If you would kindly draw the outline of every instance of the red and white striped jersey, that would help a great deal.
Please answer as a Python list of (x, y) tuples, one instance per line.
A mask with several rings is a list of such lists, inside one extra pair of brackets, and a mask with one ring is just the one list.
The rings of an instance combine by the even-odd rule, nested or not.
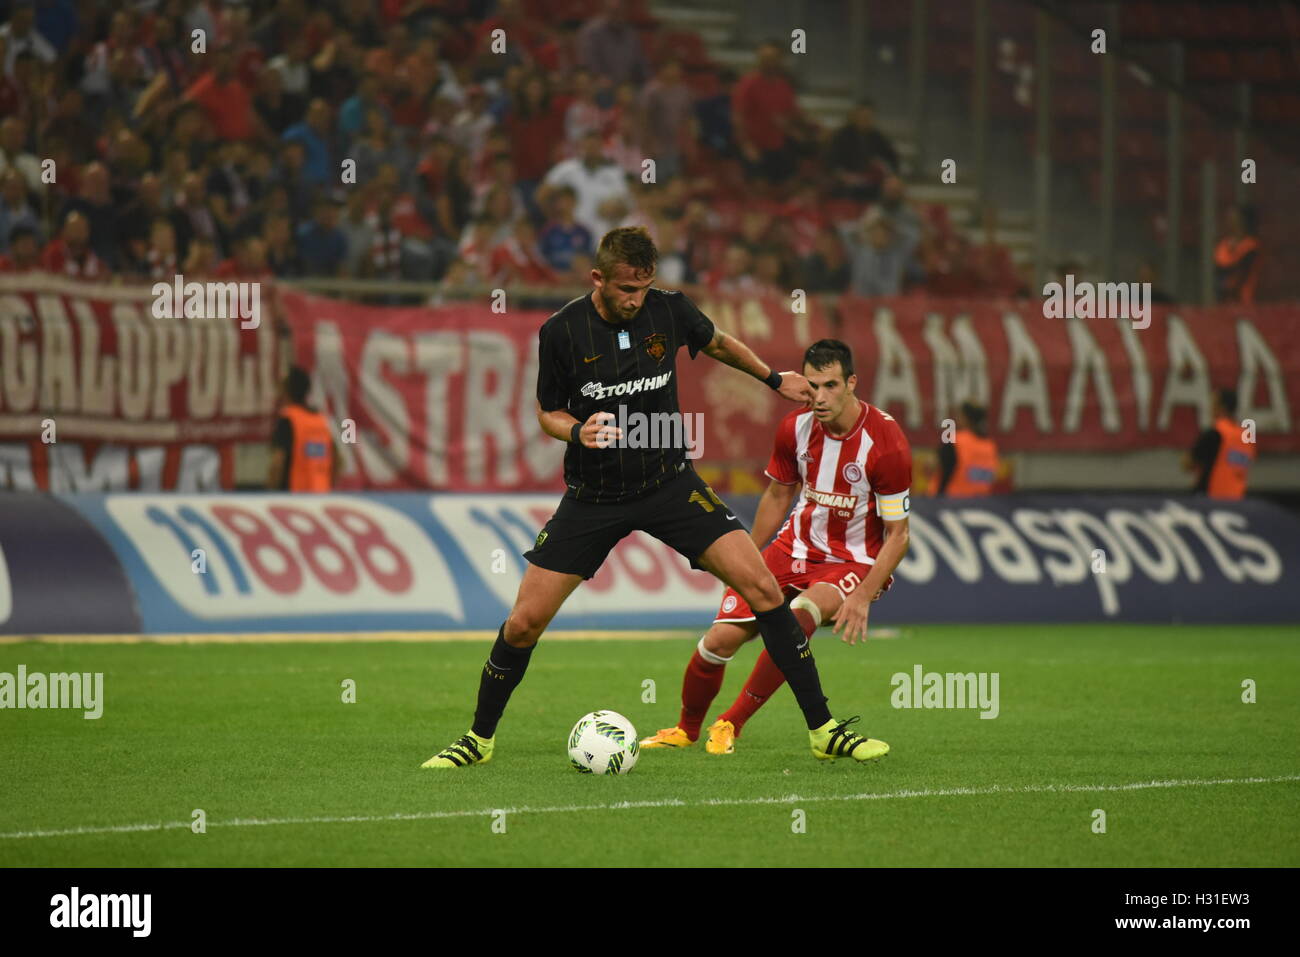
[(793, 410), (780, 423), (766, 475), (783, 485), (802, 483), (802, 493), (774, 542), (796, 559), (873, 564), (883, 540), (883, 521), (904, 519), (910, 511), (910, 484), (912, 469), (910, 447), (899, 424), (886, 413), (864, 402), (856, 425), (841, 437), (827, 435), (811, 410)]

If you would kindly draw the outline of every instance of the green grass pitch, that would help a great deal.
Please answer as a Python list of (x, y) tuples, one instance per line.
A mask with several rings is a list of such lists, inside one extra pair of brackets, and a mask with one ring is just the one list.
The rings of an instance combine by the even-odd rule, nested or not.
[[(498, 732), (496, 755), (487, 766), (444, 772), (421, 771), (417, 766), (467, 728), (490, 635), (482, 641), (162, 645), (0, 644), (0, 671), (103, 672), (106, 704), (99, 721), (68, 711), (0, 710), (0, 866), (570, 865), (857, 866), (1243, 866), (1300, 864), (1300, 640), (1295, 626), (914, 626), (901, 638), (848, 647), (823, 628), (813, 647), (836, 716), (863, 715), (859, 729), (891, 742), (893, 752), (877, 764), (814, 761), (794, 700), (785, 688), (747, 727), (733, 756), (643, 750), (632, 774), (616, 777), (581, 776), (568, 768), (565, 737), (579, 715), (605, 707), (629, 716), (642, 736), (676, 722), (682, 671), (699, 632), (682, 632), (679, 640), (543, 640)], [(921, 664), (927, 672), (998, 672), (1001, 714), (989, 721), (973, 710), (903, 710), (890, 707), (890, 676)], [(709, 720), (734, 699), (759, 649), (757, 641), (739, 652)], [(206, 834), (189, 828), (194, 808), (206, 812)], [(342, 703), (342, 681), (356, 681), (356, 704)], [(1242, 702), (1243, 680), (1257, 682), (1257, 703)], [(645, 679), (656, 682), (657, 702), (643, 703)], [(1095, 808), (1105, 811), (1105, 833), (1093, 833)]]

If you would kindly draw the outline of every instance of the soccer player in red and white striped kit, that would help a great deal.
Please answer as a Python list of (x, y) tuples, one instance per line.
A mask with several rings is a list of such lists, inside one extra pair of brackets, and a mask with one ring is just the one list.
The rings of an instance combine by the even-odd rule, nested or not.
[[(907, 551), (912, 465), (910, 447), (899, 424), (888, 414), (857, 398), (851, 350), (840, 340), (823, 339), (805, 352), (803, 372), (814, 392), (810, 407), (789, 412), (781, 421), (766, 473), (771, 481), (760, 502), (751, 535), (761, 548), (781, 526), (778, 536), (761, 553), (790, 601), (790, 607), (809, 639), (822, 622), (834, 622), (834, 631), (850, 644), (866, 637), (869, 606), (892, 584), (892, 573)], [(678, 724), (640, 742), (646, 748), (684, 748), (696, 742), (711, 703), (721, 687), (726, 666), (740, 646), (758, 634), (754, 613), (733, 589), (726, 590), (715, 622), (698, 644), (684, 675), (681, 716)], [(785, 678), (764, 650), (736, 701), (709, 727), (706, 748), (709, 754), (731, 754), (746, 721), (780, 688)]]

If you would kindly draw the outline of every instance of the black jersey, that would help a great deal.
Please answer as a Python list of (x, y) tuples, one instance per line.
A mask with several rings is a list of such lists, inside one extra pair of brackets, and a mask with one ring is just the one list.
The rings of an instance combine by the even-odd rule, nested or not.
[[(681, 418), (677, 395), (675, 362), (678, 349), (685, 344), (692, 359), (714, 338), (714, 324), (682, 293), (650, 288), (637, 315), (628, 322), (610, 323), (600, 316), (589, 294), (568, 303), (546, 321), (540, 329), (537, 397), (543, 411), (566, 410), (583, 424), (596, 412), (609, 411), (622, 420), (636, 422), (638, 414), (660, 424), (667, 414)], [(600, 450), (569, 443), (563, 464), (568, 496), (581, 501), (608, 503), (627, 501), (645, 495), (680, 472), (687, 458), (683, 442), (653, 443), (631, 440), (626, 427), (623, 441)]]

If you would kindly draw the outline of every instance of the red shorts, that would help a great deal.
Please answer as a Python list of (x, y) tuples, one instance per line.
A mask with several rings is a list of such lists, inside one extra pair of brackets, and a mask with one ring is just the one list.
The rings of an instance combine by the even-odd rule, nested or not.
[[(792, 598), (815, 584), (823, 582), (831, 584), (845, 599), (867, 576), (873, 566), (863, 563), (837, 562), (816, 562), (793, 558), (783, 549), (773, 543), (763, 550), (762, 555), (766, 565), (772, 572), (787, 599)], [(755, 620), (755, 616), (745, 600), (733, 588), (726, 588), (715, 622), (742, 622)], [(890, 588), (892, 575), (882, 589), (882, 593)]]

